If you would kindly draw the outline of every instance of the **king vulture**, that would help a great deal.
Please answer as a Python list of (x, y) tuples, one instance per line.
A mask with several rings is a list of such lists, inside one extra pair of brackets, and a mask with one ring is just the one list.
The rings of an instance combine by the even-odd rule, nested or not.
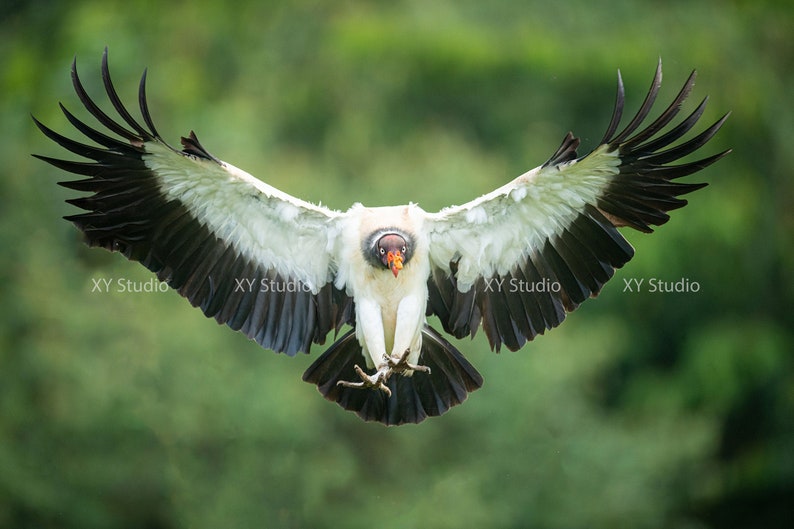
[[(549, 160), (493, 191), (467, 203), (430, 213), (415, 204), (372, 208), (357, 203), (344, 212), (309, 203), (281, 191), (210, 154), (192, 131), (181, 139), (181, 150), (168, 145), (158, 132), (147, 107), (145, 70), (139, 86), (138, 102), (143, 123), (133, 117), (121, 101), (111, 81), (105, 49), (101, 69), (105, 91), (119, 118), (110, 117), (89, 97), (72, 62), (72, 82), (79, 99), (101, 127), (90, 126), (60, 105), (67, 121), (94, 144), (77, 142), (34, 120), (41, 132), (64, 148), (91, 161), (72, 161), (36, 155), (53, 166), (86, 178), (59, 183), (84, 195), (66, 201), (86, 211), (65, 217), (84, 234), (88, 245), (116, 252), (142, 264), (210, 317), (243, 333), (265, 348), (292, 356), (324, 341), (331, 330), (337, 339), (306, 371), (302, 379), (316, 385), (323, 396), (367, 420), (391, 425), (417, 423), (463, 402), (484, 380), (474, 367), (425, 318), (436, 314), (444, 331), (455, 338), (474, 336), (481, 325), (493, 351), (519, 349), (529, 340), (555, 327), (587, 298), (596, 296), (615, 271), (631, 259), (634, 250), (616, 229), (625, 226), (646, 232), (670, 219), (667, 213), (688, 203), (679, 197), (707, 185), (677, 181), (708, 166), (730, 151), (682, 163), (680, 159), (700, 149), (714, 136), (728, 115), (688, 140), (677, 142), (697, 123), (705, 108), (706, 99), (688, 116), (673, 123), (695, 82), (694, 71), (668, 107), (648, 125), (644, 126), (659, 91), (662, 74), (659, 62), (649, 92), (636, 115), (619, 131), (624, 104), (624, 87), (618, 72), (617, 97), (612, 117), (598, 146), (583, 157), (576, 154), (580, 141), (569, 132)], [(353, 327), (338, 337), (345, 325)]]

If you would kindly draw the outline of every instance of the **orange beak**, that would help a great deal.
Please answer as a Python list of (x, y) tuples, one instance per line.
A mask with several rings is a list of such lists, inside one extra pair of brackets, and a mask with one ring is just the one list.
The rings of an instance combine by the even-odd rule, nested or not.
[(397, 277), (399, 272), (403, 267), (403, 257), (400, 251), (395, 252), (389, 251), (387, 255), (387, 262), (395, 278)]

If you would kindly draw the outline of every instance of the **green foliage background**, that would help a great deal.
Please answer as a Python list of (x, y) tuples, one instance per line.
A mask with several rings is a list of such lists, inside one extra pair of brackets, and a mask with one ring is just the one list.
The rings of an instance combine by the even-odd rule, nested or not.
[[(643, 528), (792, 527), (794, 496), (793, 227), (792, 10), (785, 1), (568, 2), (448, 1), (333, 2), (10, 0), (0, 13), (0, 247), (0, 526), (12, 528), (421, 527)], [(99, 57), (107, 44), (118, 91), (134, 107), (138, 75), (149, 66), (149, 99), (160, 131), (172, 144), (193, 128), (211, 152), (290, 193), (342, 209), (359, 200), (371, 206), (416, 201), (429, 210), (472, 199), (545, 160), (570, 128), (592, 148), (609, 120), (618, 67), (626, 80), (628, 112), (639, 107), (659, 56), (666, 71), (661, 101), (671, 99), (693, 67), (701, 72), (691, 103), (709, 94), (704, 124), (731, 110), (731, 118), (707, 151), (733, 147), (734, 154), (693, 178), (711, 183), (654, 235), (627, 233), (638, 254), (603, 291), (555, 330), (516, 353), (491, 354), (481, 336), (458, 344), (485, 376), (485, 387), (442, 418), (393, 429), (367, 424), (325, 400), (299, 377), (315, 356), (277, 356), (204, 317), (174, 293), (92, 292), (95, 280), (147, 282), (151, 276), (137, 264), (81, 245), (77, 230), (59, 218), (75, 210), (62, 202), (71, 195), (54, 184), (66, 176), (30, 157), (30, 153), (62, 154), (33, 128), (30, 113), (61, 132), (70, 130), (56, 103), (80, 110), (69, 81), (69, 63), (76, 54), (88, 91), (100, 97)], [(696, 280), (699, 293), (624, 292), (624, 279)]]

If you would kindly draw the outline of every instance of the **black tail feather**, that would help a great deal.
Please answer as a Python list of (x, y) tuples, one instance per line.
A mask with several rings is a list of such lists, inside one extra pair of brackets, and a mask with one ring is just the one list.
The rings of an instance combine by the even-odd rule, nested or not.
[(364, 420), (380, 422), (386, 425), (398, 425), (408, 423), (419, 423), (428, 417), (441, 415), (452, 407), (465, 401), (469, 393), (482, 386), (482, 377), (460, 352), (430, 326), (424, 325), (422, 348), (419, 363), (430, 368), (432, 373), (415, 372), (412, 376), (392, 375), (386, 383), (392, 394), (390, 398), (381, 390), (350, 388), (337, 385), (340, 380), (359, 381), (354, 364), (363, 364), (362, 349), (355, 336), (355, 330), (351, 330), (336, 342), (307, 369), (302, 380), (315, 384), (326, 399), (336, 402), (345, 409), (354, 412)]

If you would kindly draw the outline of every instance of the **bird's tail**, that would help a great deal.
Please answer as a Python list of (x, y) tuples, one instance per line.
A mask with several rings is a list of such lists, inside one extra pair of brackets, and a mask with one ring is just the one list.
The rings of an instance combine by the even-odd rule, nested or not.
[(316, 384), (325, 398), (335, 402), (345, 409), (354, 412), (367, 421), (376, 421), (388, 425), (398, 425), (406, 423), (418, 423), (430, 416), (440, 416), (452, 407), (466, 400), (468, 393), (482, 387), (482, 377), (460, 352), (429, 325), (425, 325), (423, 330), (422, 349), (418, 363), (430, 367), (431, 373), (416, 372), (411, 376), (393, 374), (386, 383), (391, 392), (391, 396), (378, 389), (363, 389), (340, 386), (336, 382), (359, 380), (353, 366), (363, 362), (362, 348), (355, 336), (355, 330), (351, 330), (332, 345), (307, 369), (303, 376), (304, 381)]

